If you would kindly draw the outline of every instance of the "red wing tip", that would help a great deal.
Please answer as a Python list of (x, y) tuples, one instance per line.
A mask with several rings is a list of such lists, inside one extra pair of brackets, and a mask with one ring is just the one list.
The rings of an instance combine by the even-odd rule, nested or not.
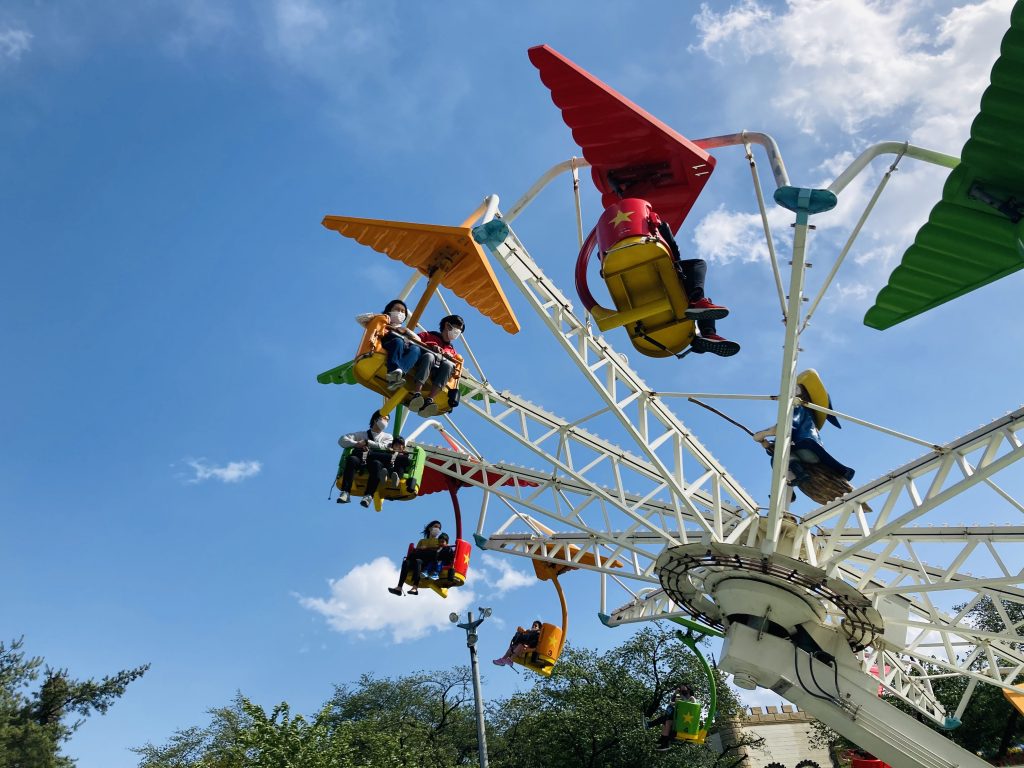
[(530, 60), (538, 70), (541, 66), (541, 60), (546, 56), (565, 62), (572, 63), (557, 51), (546, 44), (541, 44), (529, 48), (527, 52)]

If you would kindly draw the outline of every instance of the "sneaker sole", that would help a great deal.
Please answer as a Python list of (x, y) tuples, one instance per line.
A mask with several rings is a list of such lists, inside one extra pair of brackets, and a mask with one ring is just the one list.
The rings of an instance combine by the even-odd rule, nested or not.
[(694, 351), (700, 353), (709, 353), (724, 357), (728, 357), (737, 354), (740, 350), (740, 345), (735, 342), (711, 342), (705, 341), (700, 337), (695, 337), (691, 345)]
[(695, 320), (718, 320), (723, 319), (729, 315), (729, 310), (724, 308), (716, 309), (693, 309), (687, 308), (685, 312), (686, 317)]

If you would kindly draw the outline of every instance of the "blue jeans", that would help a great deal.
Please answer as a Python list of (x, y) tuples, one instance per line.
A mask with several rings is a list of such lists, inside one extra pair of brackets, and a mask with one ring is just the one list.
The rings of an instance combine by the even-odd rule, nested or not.
[(386, 352), (386, 367), (389, 372), (399, 369), (407, 373), (417, 362), (420, 358), (423, 349), (393, 333), (388, 333), (380, 343)]

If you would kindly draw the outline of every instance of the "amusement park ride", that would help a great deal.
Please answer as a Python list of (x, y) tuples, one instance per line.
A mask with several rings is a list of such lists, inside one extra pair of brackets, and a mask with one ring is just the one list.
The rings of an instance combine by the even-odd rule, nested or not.
[[(1018, 2), (961, 159), (901, 142), (886, 142), (867, 149), (825, 189), (793, 186), (773, 138), (752, 131), (689, 141), (545, 45), (530, 49), (529, 57), (585, 156), (556, 165), (504, 213), (493, 195), (459, 227), (328, 216), (323, 225), (403, 263), (428, 282), (406, 326), (414, 329), (429, 301), (446, 287), (510, 334), (520, 326), (489, 263), (496, 263), (579, 372), (580, 382), (602, 403), (594, 413), (569, 419), (490, 383), (463, 339), (472, 366), (459, 364), (438, 420), (423, 421), (412, 441), (430, 424), (439, 427), (445, 446), (416, 442), (416, 461), (398, 489), (384, 490), (376, 502), (448, 490), (456, 512), (457, 558), (439, 595), (466, 582), (470, 547), (464, 539), (457, 491), (469, 485), (484, 492), (474, 536), (478, 548), (531, 559), (539, 578), (553, 582), (563, 609), (563, 627), (549, 627), (540, 647), (514, 661), (549, 675), (564, 642), (567, 614), (558, 575), (571, 570), (593, 571), (600, 579), (600, 619), (609, 626), (669, 618), (703, 634), (725, 636), (719, 664), (742, 689), (770, 688), (895, 768), (946, 768), (988, 765), (924, 723), (955, 729), (979, 683), (1000, 686), (1011, 700), (1024, 696), (1024, 653), (1012, 614), (1024, 605), (1024, 574), (1018, 567), (1024, 525), (949, 525), (939, 512), (952, 499), (977, 486), (989, 486), (1017, 515), (1024, 505), (994, 481), (995, 475), (1024, 457), (1024, 409), (1018, 409), (822, 504), (801, 519), (788, 511), (792, 490), (787, 480), (794, 408), (808, 407), (819, 422), (839, 415), (819, 397), (797, 400), (800, 337), (898, 162), (906, 158), (952, 168), (941, 199), (864, 320), (881, 330), (1024, 267), (1024, 149), (1024, 2)], [(641, 355), (678, 356), (694, 350), (694, 325), (670, 249), (657, 231), (652, 210), (676, 232), (716, 166), (710, 149), (744, 146), (763, 222), (785, 327), (768, 507), (746, 491), (611, 344), (625, 337)], [(589, 166), (605, 209), (620, 211), (629, 222), (621, 238), (592, 233), (582, 244), (575, 278), (585, 316), (541, 269), (510, 226), (551, 179)], [(896, 155), (815, 299), (805, 308), (805, 253), (812, 218), (832, 209), (845, 188), (876, 156)], [(384, 354), (369, 327), (353, 361), (319, 375), (321, 383), (358, 383), (384, 396), (383, 411), (397, 410), (396, 431), (411, 397), (405, 386), (390, 390), (384, 377)], [(770, 233), (752, 145), (765, 150), (775, 184), (774, 201), (794, 214), (791, 268), (786, 289)], [(540, 470), (481, 457), (458, 424), (470, 413), (533, 457)], [(963, 696), (951, 712), (937, 700), (932, 682), (955, 675), (967, 680)], [(601, 305), (591, 292), (589, 258), (597, 245), (611, 307)], [(1000, 631), (976, 627), (970, 611), (989, 601), (1005, 627)], [(628, 450), (601, 437), (595, 430), (612, 419), (632, 443)], [(926, 562), (921, 553), (940, 542), (950, 554), (946, 562)], [(962, 570), (968, 559), (986, 563), (984, 576)], [(624, 604), (609, 609), (610, 590), (621, 591)], [(687, 737), (700, 743), (708, 722)]]

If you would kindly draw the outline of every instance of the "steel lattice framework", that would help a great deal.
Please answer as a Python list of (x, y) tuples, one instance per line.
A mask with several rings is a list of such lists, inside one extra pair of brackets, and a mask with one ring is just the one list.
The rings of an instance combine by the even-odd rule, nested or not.
[[(789, 514), (784, 475), (774, 472), (770, 504), (762, 508), (612, 346), (574, 313), (572, 305), (531, 257), (506, 220), (489, 249), (598, 400), (597, 409), (571, 421), (478, 377), (464, 376), (461, 413), (470, 412), (531, 457), (538, 470), (427, 445), (431, 468), (484, 491), (476, 533), (478, 545), (503, 554), (565, 564), (600, 574), (600, 617), (608, 626), (691, 615), (693, 607), (677, 604), (659, 581), (658, 558), (668, 549), (698, 544), (745, 548), (768, 564), (792, 558), (865, 596), (884, 618), (885, 632), (857, 654), (860, 669), (877, 677), (874, 684), (940, 725), (962, 715), (978, 682), (1019, 690), (1024, 674), (1024, 652), (1018, 650), (1024, 618), (1024, 525), (953, 526), (941, 514), (947, 502), (973, 489), (985, 489), (1013, 513), (1024, 513), (1024, 506), (993, 479), (1024, 456), (1024, 409), (1016, 410), (963, 437), (928, 450), (923, 456), (798, 519)], [(808, 217), (798, 212), (789, 299), (776, 445), (788, 445), (799, 335), (809, 316), (800, 317)], [(955, 712), (946, 711), (935, 696), (935, 682), (952, 675), (967, 677), (968, 686)], [(932, 751), (907, 744), (908, 766), (946, 765)], [(974, 610), (989, 605), (1004, 629), (986, 632), (976, 625)], [(869, 699), (862, 699), (862, 729), (871, 717), (881, 733), (885, 717)], [(846, 620), (838, 606), (824, 603), (825, 625), (837, 628)], [(950, 163), (950, 158), (902, 145), (900, 153)], [(611, 424), (629, 448), (599, 436)], [(573, 171), (583, 164), (577, 161), (553, 168)], [(699, 568), (692, 577), (698, 592), (703, 588)], [(722, 146), (728, 137), (715, 137), (708, 146)], [(522, 200), (511, 208), (515, 216), (526, 206)]]

